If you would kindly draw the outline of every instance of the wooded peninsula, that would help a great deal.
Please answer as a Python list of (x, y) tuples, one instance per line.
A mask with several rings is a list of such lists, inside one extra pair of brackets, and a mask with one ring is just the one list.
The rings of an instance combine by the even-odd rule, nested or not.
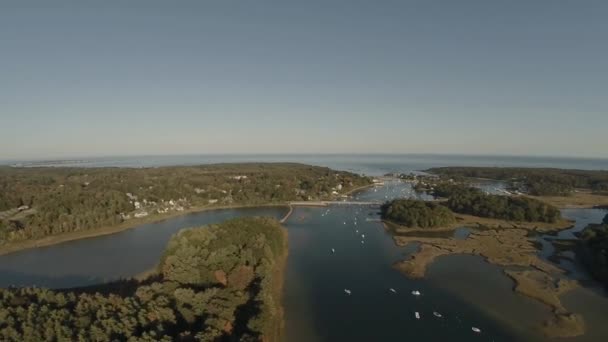
[(242, 218), (207, 227), (181, 230), (170, 240), (158, 267), (157, 273), (143, 281), (128, 281), (105, 284), (88, 289), (54, 290), (39, 288), (0, 289), (0, 340), (7, 341), (239, 341), (277, 341), (281, 330), (282, 320), (281, 297), (282, 273), (287, 253), (286, 232), (276, 220), (265, 218)]
[(426, 228), (447, 227), (457, 222), (453, 213), (458, 213), (478, 217), (516, 222), (532, 222), (555, 223), (561, 220), (561, 215), (559, 210), (551, 205), (535, 199), (524, 197), (505, 196), (486, 194), (481, 190), (464, 185), (447, 182), (435, 184), (433, 192), (435, 196), (445, 199), (437, 202), (431, 202), (416, 200), (398, 199), (385, 203), (381, 209), (382, 218), (392, 223), (412, 228)]

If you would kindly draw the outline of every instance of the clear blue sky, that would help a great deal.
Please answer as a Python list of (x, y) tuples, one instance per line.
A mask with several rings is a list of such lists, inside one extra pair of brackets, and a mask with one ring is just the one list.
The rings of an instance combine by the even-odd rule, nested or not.
[(272, 1), (55, 1), (1, 1), (0, 6), (0, 159), (52, 158), (107, 155), (217, 153), (446, 153), (542, 155), (608, 157), (608, 1), (563, 0), (480, 1)]

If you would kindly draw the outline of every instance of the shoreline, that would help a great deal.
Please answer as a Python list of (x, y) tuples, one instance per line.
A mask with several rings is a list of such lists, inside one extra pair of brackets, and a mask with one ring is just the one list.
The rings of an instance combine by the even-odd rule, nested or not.
[(405, 259), (397, 262), (392, 266), (405, 276), (414, 279), (421, 279), (425, 277), (427, 268), (440, 257), (462, 254), (480, 256), (484, 261), (501, 269), (504, 274), (514, 282), (513, 291), (547, 306), (551, 311), (551, 315), (538, 326), (546, 337), (569, 337), (583, 335), (585, 331), (583, 318), (578, 314), (568, 311), (561, 303), (560, 296), (580, 286), (578, 281), (568, 279), (563, 276), (565, 271), (558, 266), (544, 260), (539, 257), (531, 239), (527, 235), (527, 229), (519, 229), (493, 229), (471, 232), (467, 238), (462, 240), (451, 237), (436, 237), (394, 236), (393, 239), (398, 246), (404, 246), (413, 242), (421, 243), (418, 250)]
[[(141, 225), (161, 222), (165, 220), (185, 215), (217, 210), (274, 207), (284, 207), (291, 210), (283, 217), (279, 221), (284, 224), (293, 211), (293, 206), (288, 202), (275, 203), (249, 204), (216, 206), (212, 207), (203, 206), (193, 207), (183, 211), (161, 214), (155, 214), (142, 218), (129, 220), (121, 223), (115, 226), (108, 226), (91, 229), (89, 230), (75, 231), (54, 235), (47, 236), (32, 240), (19, 241), (0, 246), (0, 256), (18, 252), (29, 249), (40, 248), (77, 240), (92, 238), (119, 233), (136, 227)], [(374, 184), (370, 184), (352, 189), (344, 193), (346, 195), (374, 186)]]
[(429, 234), (445, 232), (451, 232), (458, 228), (462, 227), (479, 230), (496, 229), (523, 229), (543, 233), (558, 232), (562, 230), (568, 229), (573, 227), (575, 222), (566, 219), (562, 219), (556, 223), (538, 222), (523, 222), (511, 221), (500, 219), (487, 218), (464, 214), (453, 213), (457, 221), (445, 226), (430, 228), (410, 227), (404, 226), (386, 219), (381, 220), (386, 228), (395, 236), (406, 235), (414, 237), (416, 233)]
[(586, 190), (576, 189), (578, 190), (569, 196), (541, 196), (523, 195), (523, 196), (539, 200), (554, 206), (560, 209), (600, 209), (608, 207), (608, 196), (597, 194)]
[(352, 189), (348, 191), (341, 195), (345, 195), (349, 196), (356, 192), (369, 188), (373, 187), (376, 185), (372, 183), (373, 184), (370, 184), (362, 186)]
[(273, 274), (272, 291), (272, 295), (277, 304), (279, 303), (277, 312), (275, 317), (275, 321), (271, 324), (271, 329), (267, 333), (267, 338), (262, 337), (264, 342), (280, 342), (284, 336), (285, 328), (285, 310), (283, 305), (285, 272), (287, 265), (287, 261), (289, 253), (288, 232), (285, 227), (281, 227), (283, 238), (283, 248), (284, 252), (275, 265), (275, 268)]
[(77, 231), (54, 235), (47, 236), (39, 239), (21, 241), (5, 245), (0, 247), (0, 256), (16, 253), (24, 250), (50, 246), (67, 242), (109, 235), (135, 228), (141, 225), (155, 223), (185, 215), (210, 211), (233, 209), (276, 207), (289, 207), (289, 203), (265, 203), (267, 204), (234, 205), (211, 207), (194, 207), (183, 211), (164, 214), (156, 214), (143, 218), (126, 221), (118, 225), (102, 227), (89, 230)]

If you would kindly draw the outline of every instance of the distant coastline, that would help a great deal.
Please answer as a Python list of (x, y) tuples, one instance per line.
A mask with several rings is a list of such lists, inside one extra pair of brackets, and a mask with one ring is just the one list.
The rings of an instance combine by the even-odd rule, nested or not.
[[(388, 161), (396, 166), (392, 171), (405, 170), (413, 171), (435, 167), (460, 166), (483, 166), (549, 168), (579, 169), (590, 170), (608, 170), (608, 157), (546, 156), (489, 155), (479, 154), (406, 153), (402, 154), (380, 153), (300, 153), (289, 154), (283, 153), (261, 153), (259, 154), (190, 154), (166, 155), (101, 156), (91, 157), (76, 156), (65, 158), (30, 158), (24, 159), (12, 158), (0, 159), (0, 165), (5, 166), (17, 165), (31, 167), (57, 166), (58, 167), (147, 167), (193, 165), (201, 165), (219, 163), (250, 162), (301, 162), (314, 165), (331, 167), (339, 165), (352, 166), (359, 164), (380, 164), (384, 161)], [(410, 166), (404, 169), (401, 165)]]

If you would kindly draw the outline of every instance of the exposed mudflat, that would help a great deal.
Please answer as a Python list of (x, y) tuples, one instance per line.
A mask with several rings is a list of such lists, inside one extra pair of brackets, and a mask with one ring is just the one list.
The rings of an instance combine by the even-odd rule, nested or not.
[(427, 268), (438, 256), (454, 254), (467, 254), (483, 256), (488, 263), (504, 267), (504, 272), (516, 282), (515, 291), (538, 301), (552, 308), (553, 315), (540, 327), (546, 336), (553, 337), (565, 337), (576, 336), (584, 333), (584, 322), (581, 316), (567, 311), (560, 301), (560, 295), (578, 287), (578, 282), (563, 278), (563, 270), (539, 257), (538, 251), (533, 242), (528, 236), (529, 229), (513, 228), (509, 229), (491, 229), (480, 231), (473, 231), (466, 239), (406, 236), (394, 236), (397, 245), (404, 246), (415, 241), (421, 244), (418, 251), (412, 254), (409, 259), (397, 263), (395, 267), (411, 278), (423, 278)]

